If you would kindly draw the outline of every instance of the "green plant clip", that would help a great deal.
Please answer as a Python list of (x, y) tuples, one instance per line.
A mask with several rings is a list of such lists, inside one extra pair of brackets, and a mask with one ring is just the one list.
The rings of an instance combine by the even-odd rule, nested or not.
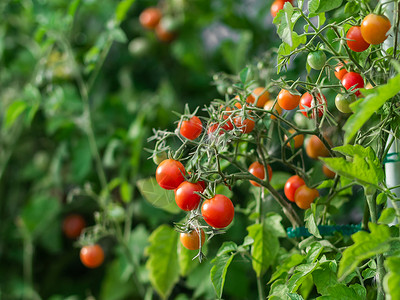
[(400, 162), (400, 156), (398, 152), (393, 152), (395, 153), (388, 153), (385, 158), (383, 163), (385, 164), (387, 163), (391, 163)]
[[(319, 231), (322, 236), (331, 236), (335, 234), (333, 233), (339, 232), (343, 234), (344, 235), (351, 235), (361, 230), (362, 229), (361, 224), (356, 224), (358, 225), (319, 225), (318, 227)], [(311, 236), (311, 234), (306, 227), (300, 227), (294, 228), (289, 226), (286, 230), (289, 238), (303, 237), (307, 237)]]

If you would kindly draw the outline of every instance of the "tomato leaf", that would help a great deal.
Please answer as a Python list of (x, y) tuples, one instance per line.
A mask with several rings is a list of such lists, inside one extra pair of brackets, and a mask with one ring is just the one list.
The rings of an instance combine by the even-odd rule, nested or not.
[(399, 290), (400, 282), (400, 257), (388, 257), (385, 262), (385, 266), (388, 271), (383, 280), (383, 285), (385, 292), (390, 299), (400, 299), (400, 288)]
[(27, 109), (27, 105), (25, 101), (21, 100), (16, 100), (18, 101), (14, 101), (7, 109), (5, 119), (5, 128), (8, 128), (12, 126), (20, 115)]
[(339, 284), (332, 286), (328, 287), (327, 290), (327, 294), (321, 297), (316, 298), (319, 300), (327, 300), (346, 299), (359, 300), (366, 299), (366, 289), (362, 286), (358, 284), (350, 285), (352, 286), (347, 286), (344, 284), (339, 283)]
[(370, 90), (361, 89), (360, 91), (364, 94), (366, 94), (366, 97), (355, 102), (350, 105), (350, 107), (355, 113), (349, 117), (343, 128), (345, 132), (344, 141), (345, 144), (350, 142), (351, 140), (358, 131), (385, 102), (395, 96), (400, 90), (400, 74), (397, 74), (396, 76), (388, 80), (388, 83), (384, 85), (381, 85)]
[(268, 299), (271, 300), (290, 300), (289, 295), (288, 297), (289, 291), (286, 280), (280, 279), (279, 279), (275, 281), (274, 282), (271, 286)]
[(149, 240), (150, 245), (146, 250), (149, 257), (146, 263), (146, 268), (149, 272), (149, 278), (153, 286), (162, 298), (167, 298), (179, 278), (179, 266), (177, 248), (177, 244), (179, 235), (172, 227), (165, 225), (161, 225), (150, 235)]
[(308, 4), (308, 8), (311, 14), (312, 13), (318, 14), (320, 13), (329, 11), (337, 8), (341, 6), (343, 0), (332, 0), (328, 1), (324, 0), (310, 0)]
[(194, 258), (198, 253), (198, 251), (190, 250), (189, 250), (182, 245), (179, 239), (178, 240), (178, 251), (179, 261), (180, 271), (180, 275), (184, 277), (188, 275), (198, 264), (198, 259), (194, 259)]
[(390, 228), (386, 225), (378, 225), (373, 223), (369, 223), (369, 228), (371, 233), (366, 232), (362, 231), (356, 233), (352, 235), (352, 237), (354, 244), (346, 249), (343, 253), (343, 255), (339, 265), (338, 277), (342, 280), (348, 275), (356, 269), (356, 268), (362, 261), (381, 253), (387, 252), (390, 248), (388, 240), (390, 237)]
[(288, 272), (289, 270), (303, 262), (304, 258), (303, 256), (297, 253), (295, 253), (287, 258), (280, 264), (277, 267), (276, 271), (273, 273), (269, 282), (270, 283), (275, 281), (284, 274)]
[(129, 9), (135, 1), (136, 0), (122, 0), (118, 5), (115, 12), (115, 18), (118, 23), (120, 23), (125, 19)]
[(278, 53), (278, 62), (277, 73), (279, 74), (282, 68), (285, 64), (290, 62), (290, 59), (285, 56), (287, 56), (301, 44), (305, 44), (307, 41), (306, 35), (299, 35), (295, 32), (293, 32), (292, 35), (292, 42), (293, 42), (292, 46), (284, 42), (279, 46)]
[(391, 207), (388, 207), (383, 210), (382, 211), (378, 221), (378, 223), (384, 224), (388, 224), (392, 223), (395, 219), (396, 217), (396, 213), (395, 209)]
[[(328, 262), (321, 263), (318, 269), (315, 270), (312, 274), (314, 283), (316, 287), (318, 292), (322, 295), (328, 294), (328, 288), (337, 284), (339, 284), (336, 272), (337, 266), (335, 261), (326, 261)], [(333, 269), (332, 267), (333, 264)]]
[(302, 283), (307, 279), (307, 275), (311, 274), (319, 265), (319, 262), (314, 262), (312, 263), (302, 264), (296, 267), (294, 274), (292, 275), (287, 284), (288, 286), (289, 291), (293, 293), (297, 291)]
[(178, 213), (181, 211), (174, 201), (174, 192), (171, 190), (166, 190), (160, 187), (157, 182), (155, 178), (151, 177), (152, 178), (137, 180), (137, 186), (140, 192), (146, 200), (154, 206), (165, 210), (171, 213)]
[(321, 236), (317, 225), (315, 216), (316, 206), (313, 202), (311, 205), (312, 208), (306, 211), (305, 217), (306, 227), (310, 233), (314, 236), (318, 238), (322, 238)]
[(293, 35), (294, 33), (293, 29), (297, 21), (301, 16), (300, 12), (295, 11), (292, 5), (288, 2), (286, 2), (283, 9), (280, 10), (277, 15), (272, 22), (277, 26), (277, 33), (283, 42), (287, 44), (291, 47), (295, 44), (293, 40)]

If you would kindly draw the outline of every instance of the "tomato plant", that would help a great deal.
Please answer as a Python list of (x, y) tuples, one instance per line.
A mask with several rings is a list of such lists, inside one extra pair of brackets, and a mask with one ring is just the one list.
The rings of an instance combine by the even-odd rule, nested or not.
[(204, 191), (204, 188), (198, 183), (194, 183), (186, 181), (183, 181), (175, 190), (175, 199), (176, 203), (182, 210), (189, 211), (195, 209), (199, 204), (201, 199), (200, 195), (196, 194), (196, 192), (200, 193)]
[(186, 172), (184, 166), (179, 161), (171, 159), (166, 159), (157, 166), (156, 173), (156, 179), (158, 184), (164, 189), (171, 190), (175, 189), (184, 181)]
[(305, 185), (305, 182), (300, 176), (296, 175), (292, 175), (286, 182), (284, 188), (284, 193), (286, 197), (289, 201), (294, 202), (295, 200), (295, 193), (298, 188), (303, 185)]
[(292, 110), (296, 108), (299, 104), (301, 96), (299, 95), (291, 94), (288, 90), (282, 89), (279, 93), (277, 97), (277, 100), (280, 107), (286, 110)]
[(301, 111), (304, 116), (314, 119), (316, 115), (315, 114), (315, 109), (316, 111), (317, 109), (319, 118), (323, 117), (324, 109), (327, 104), (326, 97), (322, 94), (318, 93), (316, 97), (312, 95), (308, 92), (307, 92), (301, 96), (299, 104), (299, 108), (303, 111)]
[(231, 200), (227, 197), (221, 194), (218, 194), (213, 197), (204, 201), (201, 208), (201, 213), (206, 223), (215, 228), (224, 228), (228, 226), (232, 222), (234, 215), (234, 207)]
[(319, 51), (310, 52), (307, 57), (307, 62), (311, 68), (317, 70), (321, 70), (325, 64), (326, 60), (326, 56), (324, 52), (320, 50), (317, 50)]
[(190, 140), (194, 140), (195, 139), (201, 134), (202, 130), (202, 124), (200, 119), (196, 116), (192, 116), (189, 120), (184, 120), (178, 124), (178, 126), (180, 134)]
[[(263, 165), (259, 162), (256, 161), (251, 164), (248, 169), (249, 173), (250, 173), (256, 177), (257, 177), (262, 180), (266, 179), (265, 178), (265, 169)], [(268, 176), (269, 182), (271, 179), (273, 174), (272, 172), (272, 168), (268, 165), (267, 164)], [(257, 182), (250, 180), (250, 183), (255, 186), (260, 187), (260, 183), (259, 185)]]
[(316, 198), (319, 197), (319, 193), (317, 189), (312, 189), (305, 185), (302, 185), (296, 189), (294, 196), (294, 200), (297, 206), (302, 209), (307, 209), (311, 207), (311, 203), (313, 203)]
[[(346, 36), (347, 42), (348, 47), (352, 50), (356, 52), (360, 52), (364, 51), (369, 48), (370, 44), (370, 43), (366, 42), (363, 37), (361, 33), (361, 27), (359, 26), (352, 26), (347, 32)], [(337, 79), (341, 80), (341, 77)]]
[(391, 23), (387, 16), (374, 14), (373, 13), (368, 15), (362, 20), (361, 25), (361, 33), (364, 40), (370, 44), (376, 45), (381, 43), (387, 39), (387, 33), (391, 27)]
[(89, 268), (96, 268), (103, 264), (104, 260), (104, 252), (101, 246), (97, 244), (92, 244), (94, 245), (90, 245), (82, 247), (80, 251), (80, 259), (83, 265), (84, 265)]
[(66, 216), (63, 221), (62, 228), (64, 233), (68, 238), (73, 239), (79, 237), (82, 231), (85, 227), (86, 226), (86, 222), (84, 218), (81, 215), (77, 214), (71, 214), (67, 216)]
[(204, 245), (205, 239), (205, 235), (204, 231), (200, 228), (201, 234), (201, 242), (199, 236), (199, 235), (197, 230), (193, 230), (187, 233), (182, 232), (181, 234), (180, 232), (180, 240), (183, 246), (188, 249), (191, 250), (197, 250), (202, 246)]

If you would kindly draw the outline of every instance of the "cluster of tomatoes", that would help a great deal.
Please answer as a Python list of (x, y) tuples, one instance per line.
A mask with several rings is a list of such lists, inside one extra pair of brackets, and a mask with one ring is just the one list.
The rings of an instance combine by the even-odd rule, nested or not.
[(171, 30), (172, 26), (170, 24), (169, 18), (163, 18), (163, 13), (159, 8), (155, 7), (149, 7), (142, 11), (139, 17), (139, 21), (142, 26), (146, 29), (154, 30), (158, 39), (163, 42), (170, 42), (174, 40), (176, 36), (175, 32)]
[[(85, 246), (81, 248), (80, 253), (80, 259), (83, 264), (84, 265), (89, 268), (96, 268), (100, 266), (104, 261), (105, 256), (102, 247), (98, 244), (91, 244)], [(63, 231), (66, 236), (71, 239), (75, 239), (79, 237), (86, 226), (86, 221), (81, 215), (77, 214), (70, 214), (64, 218), (62, 226)]]

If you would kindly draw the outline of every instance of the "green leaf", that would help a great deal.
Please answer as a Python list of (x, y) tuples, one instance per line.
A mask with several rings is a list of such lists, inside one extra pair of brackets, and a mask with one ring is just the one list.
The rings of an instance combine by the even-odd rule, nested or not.
[(7, 109), (5, 119), (5, 128), (8, 128), (12, 126), (20, 115), (27, 109), (27, 105), (25, 101), (21, 100), (16, 100), (18, 101), (14, 101)]
[(73, 17), (74, 16), (81, 1), (82, 0), (73, 0), (70, 4), (68, 10), (68, 15)]
[(297, 253), (296, 253), (285, 259), (282, 263), (278, 265), (276, 271), (273, 273), (269, 282), (270, 283), (274, 281), (279, 278), (282, 274), (287, 273), (289, 270), (303, 262), (304, 258), (303, 256)]
[(371, 233), (366, 232), (362, 231), (356, 233), (352, 235), (352, 237), (354, 244), (346, 249), (343, 253), (343, 255), (339, 265), (338, 277), (342, 280), (348, 275), (355, 270), (358, 265), (363, 261), (378, 254), (384, 253), (390, 249), (390, 244), (389, 246), (388, 240), (390, 237), (390, 228), (386, 225), (378, 225), (373, 223), (369, 223), (369, 228)]
[(276, 213), (271, 212), (267, 214), (264, 220), (264, 225), (274, 236), (279, 237), (287, 237), (287, 233), (282, 224), (282, 216)]
[(378, 223), (385, 224), (389, 224), (393, 222), (395, 220), (396, 216), (396, 212), (394, 208), (390, 207), (389, 208), (385, 208), (381, 213), (381, 215), (379, 218)]
[(154, 206), (165, 210), (172, 213), (177, 213), (181, 211), (175, 202), (174, 192), (171, 190), (166, 190), (160, 187), (154, 177), (150, 177), (152, 178), (137, 180), (137, 186), (140, 192), (146, 200)]
[(119, 23), (120, 23), (125, 20), (125, 19), (127, 15), (128, 11), (135, 1), (136, 0), (122, 0), (118, 5), (116, 9), (115, 16), (116, 21)]
[(304, 44), (308, 41), (306, 35), (299, 35), (295, 32), (293, 32), (292, 35), (292, 39), (293, 45), (291, 46), (288, 44), (284, 42), (279, 46), (278, 53), (278, 64), (277, 73), (279, 74), (281, 70), (285, 65), (285, 64), (290, 62), (290, 59), (286, 56), (290, 55), (291, 51), (295, 50), (300, 44)]
[(336, 272), (333, 271), (330, 266), (330, 262), (328, 261), (329, 262), (322, 263), (312, 274), (314, 282), (315, 285), (319, 294), (323, 295), (328, 294), (328, 288), (335, 285), (339, 284), (337, 277)]
[(336, 284), (338, 285), (330, 286), (327, 290), (327, 295), (321, 296), (323, 297), (318, 297), (317, 300), (338, 300), (336, 299), (345, 300), (365, 300), (366, 298), (366, 292), (365, 288), (360, 285), (356, 284), (349, 286), (349, 287), (343, 284)]
[(159, 295), (164, 299), (168, 297), (179, 278), (179, 266), (177, 250), (177, 244), (179, 235), (172, 227), (165, 225), (161, 225), (150, 235), (149, 240), (150, 245), (146, 250), (149, 257), (146, 263), (146, 268), (149, 272), (149, 278), (153, 286)]
[(307, 275), (311, 274), (319, 265), (318, 261), (313, 263), (303, 264), (302, 264), (296, 267), (294, 274), (292, 275), (287, 284), (290, 292), (293, 293), (297, 291), (302, 283), (307, 279)]
[(332, 149), (348, 156), (348, 160), (342, 157), (338, 158), (320, 158), (327, 166), (335, 172), (350, 179), (356, 180), (363, 185), (371, 184), (377, 187), (384, 178), (384, 174), (379, 161), (371, 147), (364, 148), (360, 145), (345, 145), (347, 146), (337, 147)]
[(243, 84), (244, 85), (248, 79), (250, 73), (250, 69), (248, 67), (244, 68), (244, 69), (240, 71), (239, 75), (240, 79)]
[(184, 277), (188, 275), (198, 264), (199, 263), (198, 259), (194, 259), (195, 256), (198, 255), (198, 251), (192, 250), (188, 250), (187, 248), (183, 247), (180, 241), (178, 239), (178, 253), (179, 257), (180, 275)]
[(318, 238), (322, 238), (322, 235), (321, 237), (315, 218), (315, 214), (316, 206), (313, 202), (311, 209), (306, 211), (305, 219), (306, 225), (306, 227), (311, 234)]
[(362, 90), (362, 93), (368, 93), (364, 99), (361, 99), (350, 105), (350, 106), (354, 113), (349, 118), (345, 124), (343, 128), (345, 131), (344, 143), (349, 143), (350, 141), (362, 126), (370, 119), (373, 114), (377, 112), (382, 105), (388, 100), (395, 96), (400, 90), (400, 73), (395, 76), (387, 81), (389, 82), (385, 85), (381, 85), (371, 90)]
[(133, 193), (132, 187), (130, 183), (126, 181), (123, 181), (120, 186), (120, 192), (122, 200), (126, 203), (128, 203), (131, 201), (132, 197), (132, 191)]
[(283, 42), (287, 44), (291, 47), (295, 44), (293, 40), (293, 35), (294, 33), (293, 29), (296, 22), (301, 16), (300, 12), (295, 11), (292, 5), (288, 2), (286, 2), (283, 9), (280, 10), (277, 15), (272, 22), (277, 26), (277, 33)]
[(75, 179), (80, 181), (84, 179), (89, 173), (91, 169), (92, 165), (92, 158), (90, 146), (87, 138), (82, 138), (78, 143), (78, 144), (74, 146), (72, 157), (72, 170)]
[(221, 247), (218, 254), (216, 258), (212, 260), (213, 266), (210, 273), (210, 277), (214, 287), (216, 294), (221, 299), (223, 290), (227, 272), (229, 266), (237, 252), (233, 252), (227, 253), (227, 247), (228, 249), (232, 248), (232, 245), (227, 246), (225, 242)]
[(342, 2), (342, 0), (328, 0), (330, 1), (322, 0), (310, 0), (308, 4), (308, 8), (311, 13), (319, 14), (320, 13), (325, 12), (336, 9), (337, 8), (341, 6)]
[(293, 293), (288, 293), (289, 298), (292, 300), (304, 300), (304, 299), (301, 295)]
[(290, 300), (289, 295), (288, 297), (289, 291), (286, 280), (280, 279), (278, 280), (276, 280), (271, 286), (268, 299), (271, 300)]
[[(385, 266), (388, 271), (383, 280), (383, 285), (385, 292), (387, 295), (387, 299), (400, 299), (400, 288), (399, 290), (400, 282), (400, 257), (388, 257), (385, 262)], [(390, 296), (391, 298), (388, 297)]]

